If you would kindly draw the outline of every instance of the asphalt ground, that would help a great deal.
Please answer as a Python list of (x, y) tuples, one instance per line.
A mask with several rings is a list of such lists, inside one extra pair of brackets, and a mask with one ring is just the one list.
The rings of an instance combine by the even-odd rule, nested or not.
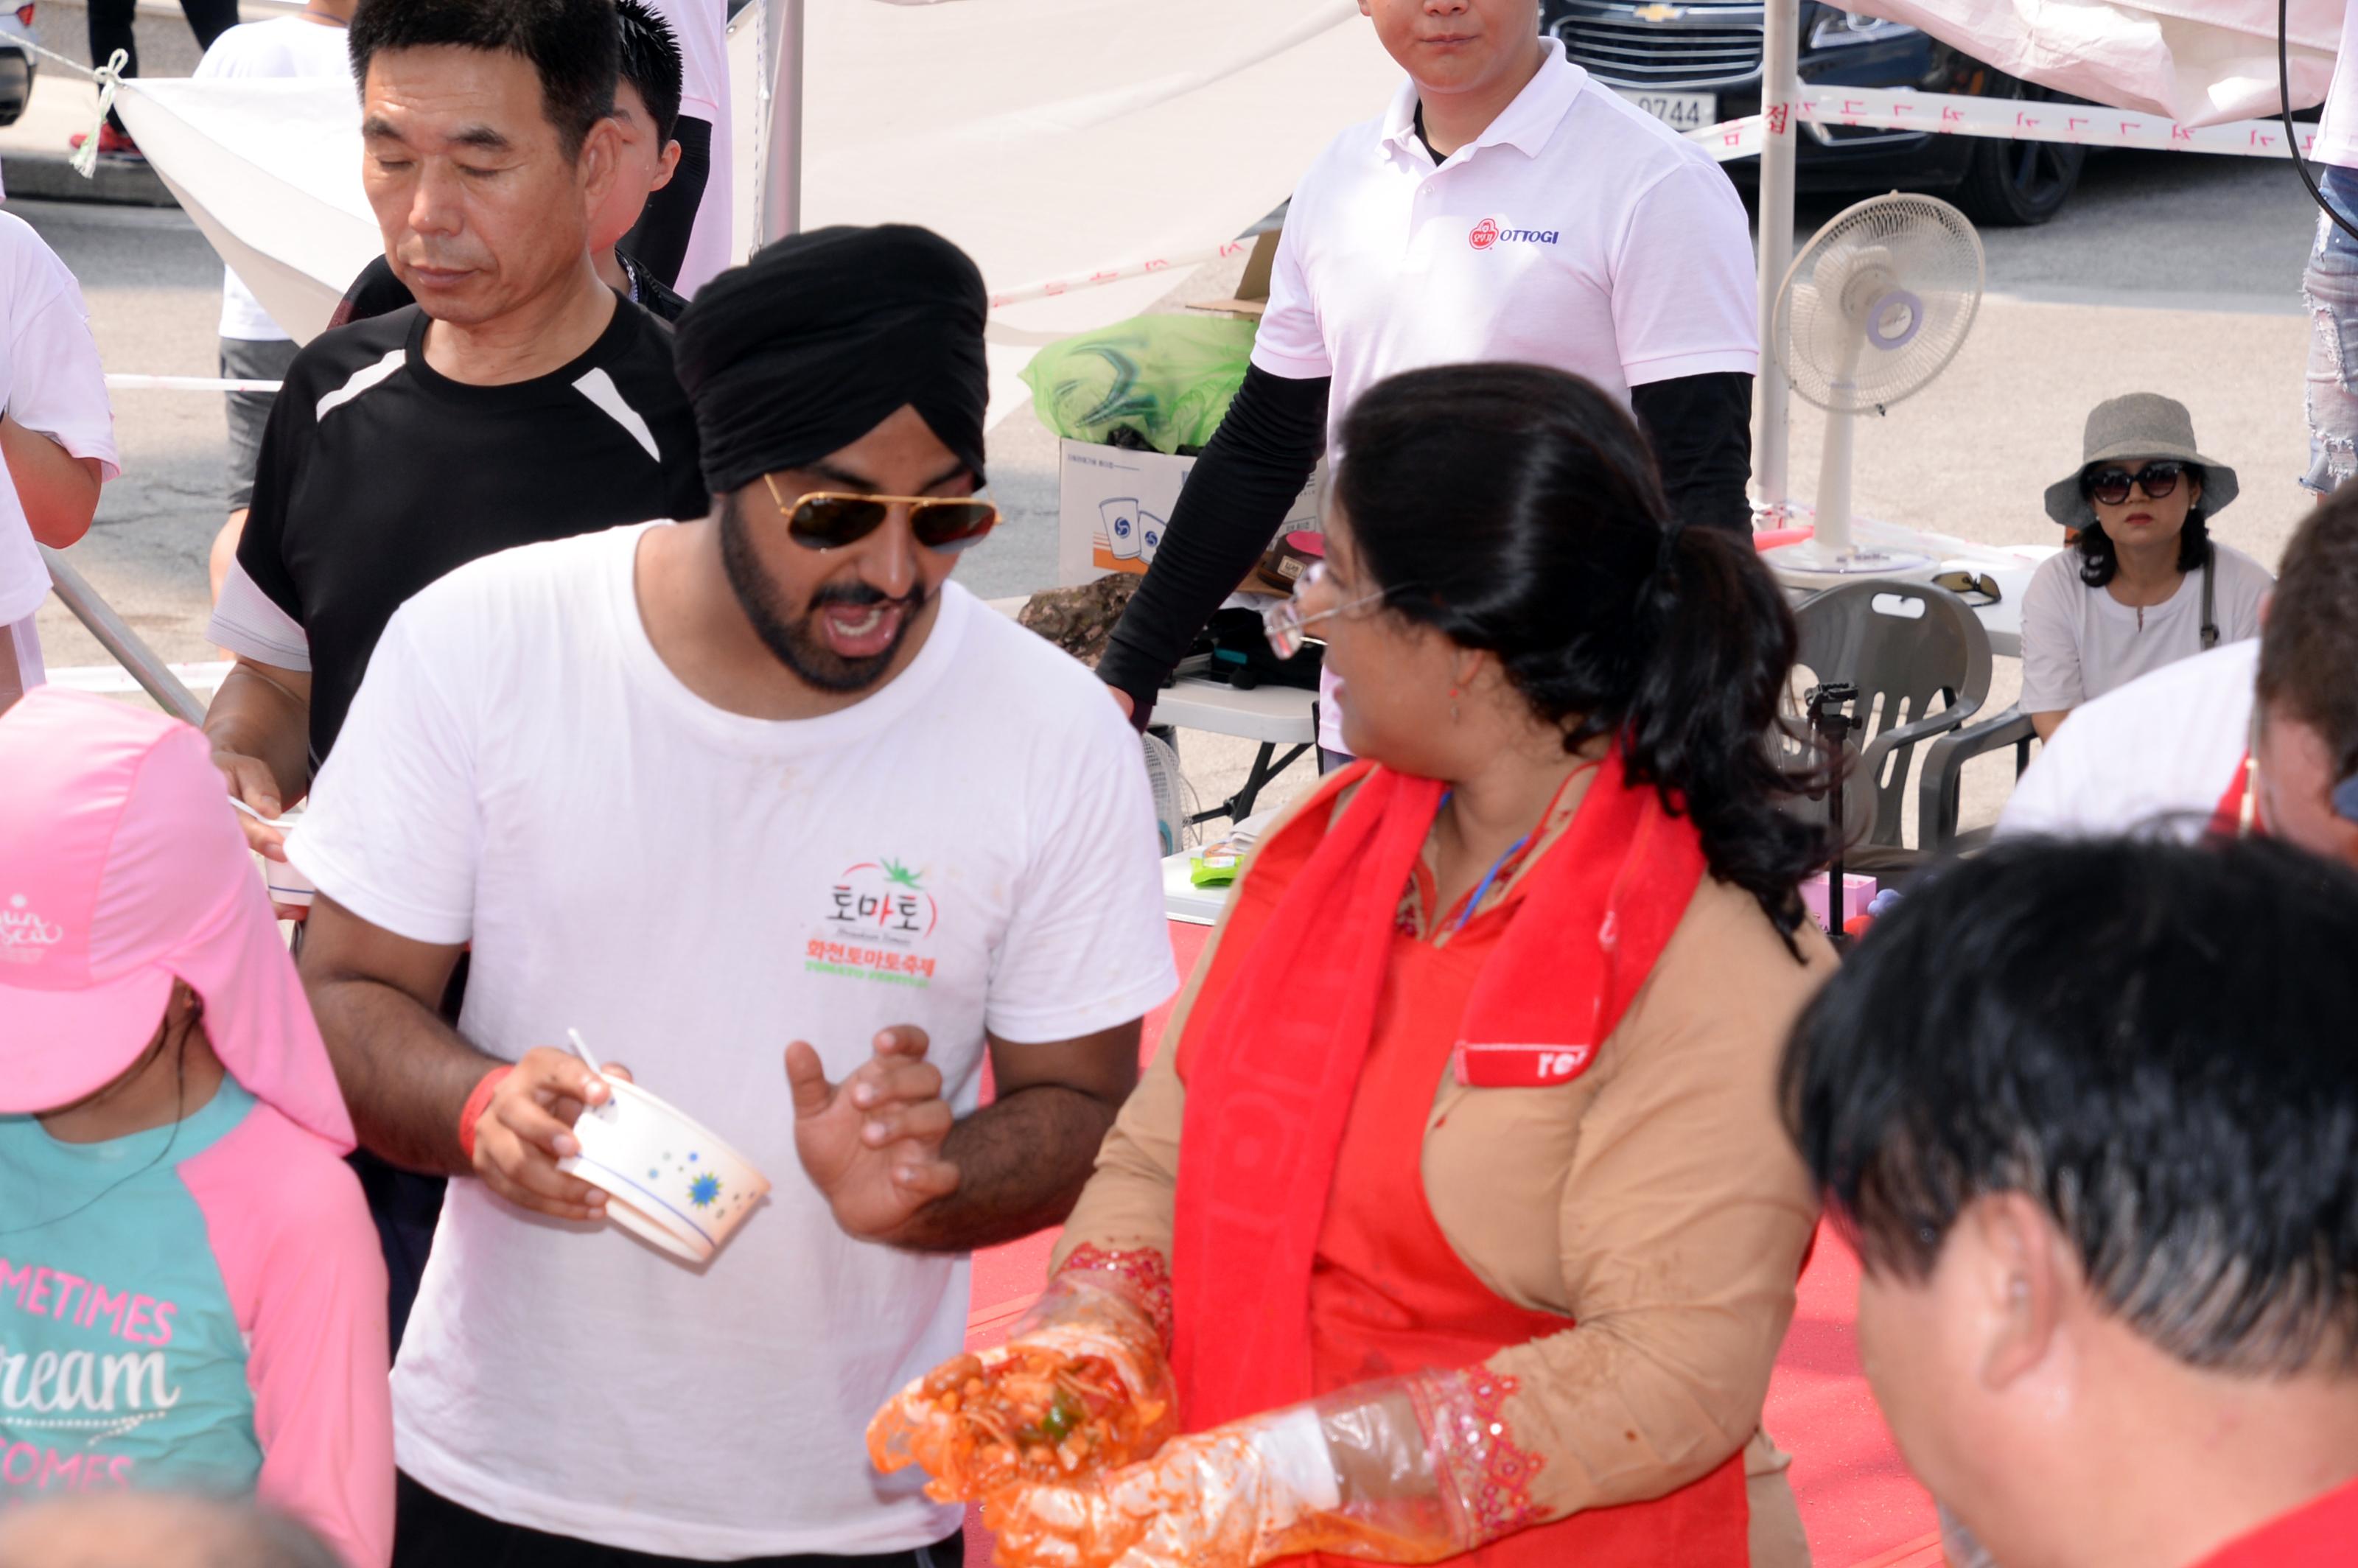
[[(2077, 465), (2081, 421), (2093, 403), (2126, 389), (2159, 389), (2190, 403), (2203, 446), (2239, 470), (2244, 494), (2216, 524), (2221, 536), (2272, 565), (2307, 503), (2294, 482), (2307, 461), (2301, 400), (2307, 331), (2298, 287), (2315, 211), (2293, 171), (2277, 162), (2184, 154), (2111, 152), (2091, 159), (2080, 191), (2058, 220), (2039, 229), (1985, 232), (1988, 287), (1971, 339), (1936, 383), (1859, 429), (1855, 471), (1858, 511), (1990, 543), (2055, 542), (2038, 501), (2044, 485)], [(207, 659), (205, 550), (222, 518), (223, 416), (213, 395), (124, 391), (114, 400), (124, 475), (107, 488), (92, 535), (73, 552), (81, 569), (158, 650), (173, 661)], [(178, 211), (12, 200), (7, 207), (38, 228), (82, 280), (103, 357), (111, 371), (215, 374), (220, 267), (202, 238)], [(999, 535), (960, 564), (960, 579), (987, 598), (1023, 594), (1054, 580), (1055, 443), (1025, 408), (991, 432), (992, 486), (1008, 516)], [(150, 75), (194, 62), (193, 42), (178, 18), (146, 10), (139, 22)], [(42, 633), (52, 665), (100, 664), (104, 655), (54, 601), (43, 611)], [(1190, 737), (1189, 772), (1210, 799), (1244, 759), (1240, 747)], [(1821, 417), (1797, 402), (1790, 459), (1795, 493), (1813, 494)], [(1967, 821), (1993, 815), (2005, 789), (1999, 760), (1991, 759), (1968, 784)], [(1164, 306), (1232, 293), (1235, 264), (1186, 277)], [(39, 27), (52, 48), (81, 38), (79, 8), (43, 5)], [(1798, 225), (1801, 240), (1847, 202), (1804, 196)], [(2003, 659), (1993, 703), (2011, 700), (2017, 672)], [(60, 70), (36, 93), (72, 92)]]

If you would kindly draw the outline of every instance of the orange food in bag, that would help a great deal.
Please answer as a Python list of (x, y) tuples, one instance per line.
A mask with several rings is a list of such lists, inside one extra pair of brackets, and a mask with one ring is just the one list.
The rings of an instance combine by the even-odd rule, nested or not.
[(925, 1493), (938, 1501), (971, 1501), (1023, 1482), (1071, 1483), (1150, 1456), (1170, 1434), (1170, 1411), (1164, 1399), (1133, 1399), (1114, 1362), (1102, 1356), (1071, 1355), (1040, 1345), (1020, 1343), (987, 1357), (961, 1356), (945, 1363), (880, 1411), (868, 1432), (871, 1458), (882, 1471), (916, 1463), (930, 1475)]

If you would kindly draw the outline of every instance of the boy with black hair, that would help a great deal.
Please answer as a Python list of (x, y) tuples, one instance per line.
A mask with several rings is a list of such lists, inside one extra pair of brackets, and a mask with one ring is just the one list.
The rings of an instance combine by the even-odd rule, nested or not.
[(1866, 1374), (1905, 1456), (1920, 1479), (2006, 1568), (2323, 1568), (2358, 1554), (2358, 1206), (2350, 1144), (2357, 1124), (2358, 875), (2266, 840), (2006, 843), (1931, 880), (1883, 921), (1801, 1016), (1782, 1065), (1786, 1119), (1836, 1222), (1856, 1239), (1864, 1264), (1856, 1327)]

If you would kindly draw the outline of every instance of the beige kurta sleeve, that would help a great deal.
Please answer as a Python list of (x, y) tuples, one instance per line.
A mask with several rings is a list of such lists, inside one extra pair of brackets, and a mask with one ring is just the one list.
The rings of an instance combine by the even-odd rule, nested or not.
[(1176, 1071), (1177, 1046), (1199, 998), (1228, 926), (1225, 915), (1205, 946), (1163, 1031), (1155, 1055), (1102, 1143), (1094, 1170), (1052, 1254), (1051, 1274), (1063, 1268), (1074, 1251), (1086, 1245), (1112, 1254), (1145, 1249), (1159, 1254), (1167, 1271), (1174, 1228), (1174, 1206), (1186, 1091)]
[(1822, 937), (1808, 931), (1808, 967), (1797, 963), (1747, 895), (1708, 882), (1593, 1071), (1610, 1073), (1582, 1116), (1559, 1210), (1562, 1282), (1576, 1327), (1500, 1352), (1487, 1363), (1520, 1384), (1503, 1407), (1512, 1441), (1541, 1461), (1529, 1491), (1541, 1518), (1659, 1497), (1704, 1476), (1742, 1448), (1757, 1431), (1773, 1361), (1793, 1311), (1795, 1286), (1817, 1213), (1807, 1173), (1781, 1130), (1773, 1086), (1783, 1039), (1801, 1007), (1834, 962)]
[(1052, 1275), (1077, 1248), (1087, 1244), (1110, 1253), (1145, 1249), (1160, 1253), (1168, 1266), (1174, 1223), (1174, 1205), (1184, 1097), (1167, 1033), (1166, 1043), (1127, 1102), (1100, 1149), (1094, 1172), (1053, 1252)]
[[(1202, 952), (1162, 1033), (1157, 1053), (1102, 1145), (1094, 1172), (1052, 1254), (1051, 1275), (1062, 1269), (1074, 1252), (1084, 1246), (1116, 1254), (1147, 1249), (1158, 1254), (1167, 1271), (1174, 1228), (1174, 1205), (1186, 1090), (1175, 1068), (1177, 1048), (1226, 940), (1237, 900), (1233, 897)], [(1317, 800), (1314, 795), (1294, 804), (1268, 832), (1264, 843), (1283, 830)], [(1326, 809), (1337, 814), (1349, 793), (1347, 789)], [(1238, 887), (1255, 872), (1249, 859), (1240, 875)]]

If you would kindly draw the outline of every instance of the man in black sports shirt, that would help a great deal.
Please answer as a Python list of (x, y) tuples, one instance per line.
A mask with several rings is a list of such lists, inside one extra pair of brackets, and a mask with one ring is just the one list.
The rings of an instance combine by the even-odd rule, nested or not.
[[(611, 0), (361, 0), (349, 40), (362, 102), (363, 178), (395, 270), (420, 303), (320, 335), (297, 356), (265, 429), (251, 512), (209, 634), (238, 655), (204, 726), (231, 792), (266, 817), (302, 796), (330, 748), (385, 622), (403, 601), (457, 566), (503, 549), (651, 519), (702, 515), (708, 508), (692, 414), (674, 375), (668, 330), (601, 282), (589, 253), (590, 224), (618, 174), (613, 104), (620, 48)], [(362, 1171), (386, 1244), (396, 1326), (405, 1319), (438, 1204), (438, 1183), (383, 1168)], [(249, 822), (249, 838), (267, 858), (284, 860), (280, 833)]]
[(265, 816), (297, 797), (326, 753), (385, 619), (408, 596), (459, 565), (500, 548), (705, 508), (691, 415), (672, 374), (669, 339), (647, 314), (626, 307), (599, 278), (588, 251), (589, 226), (616, 175), (612, 103), (619, 50), (609, 0), (363, 0), (352, 23), (352, 49), (363, 98), (364, 177), (395, 270), (420, 304), (322, 335), (298, 355), (267, 429), (252, 514), (212, 633), (240, 657), (209, 714), (208, 731), (233, 789)]

